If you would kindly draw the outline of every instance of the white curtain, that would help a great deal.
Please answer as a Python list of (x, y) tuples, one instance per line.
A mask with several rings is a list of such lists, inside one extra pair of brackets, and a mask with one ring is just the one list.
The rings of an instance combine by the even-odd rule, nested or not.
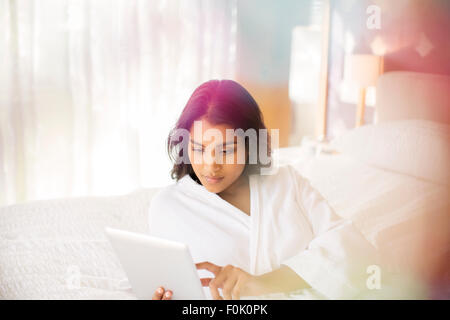
[(236, 43), (236, 1), (184, 0), (0, 0), (0, 206), (30, 200), (90, 195), (107, 195), (122, 194), (141, 187), (160, 186), (170, 182), (169, 175), (170, 166), (165, 147), (166, 138), (191, 93), (199, 84), (210, 79), (234, 78)]

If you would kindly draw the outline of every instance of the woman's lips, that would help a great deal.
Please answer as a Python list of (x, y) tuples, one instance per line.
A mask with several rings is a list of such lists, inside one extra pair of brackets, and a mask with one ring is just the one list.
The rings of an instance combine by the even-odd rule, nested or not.
[(224, 177), (218, 177), (204, 176), (204, 177), (209, 184), (214, 184), (218, 183), (222, 181)]

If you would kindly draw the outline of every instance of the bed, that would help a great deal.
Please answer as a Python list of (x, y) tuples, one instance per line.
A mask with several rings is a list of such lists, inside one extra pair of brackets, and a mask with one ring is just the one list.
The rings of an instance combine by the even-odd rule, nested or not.
[[(368, 240), (377, 247), (390, 268), (414, 274), (429, 271), (431, 266), (442, 266), (449, 252), (449, 215), (450, 211), (448, 166), (450, 162), (449, 147), (449, 77), (403, 72), (391, 72), (380, 77), (377, 94), (377, 123), (352, 130), (322, 148), (320, 153), (312, 153), (308, 146), (280, 149), (276, 155), (281, 163), (290, 163), (317, 188), (340, 216), (351, 219)], [(135, 299), (126, 280), (126, 276), (103, 233), (103, 228), (107, 226), (145, 233), (147, 229), (147, 211), (153, 195), (158, 190), (146, 188), (122, 196), (108, 197), (91, 197), (37, 201), (0, 208), (0, 299)], [(295, 292), (288, 295), (274, 295), (259, 298), (301, 299), (309, 297), (307, 292)]]

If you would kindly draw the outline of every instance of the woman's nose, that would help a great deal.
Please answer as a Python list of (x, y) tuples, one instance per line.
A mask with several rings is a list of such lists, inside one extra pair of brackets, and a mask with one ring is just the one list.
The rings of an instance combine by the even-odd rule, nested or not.
[(219, 163), (213, 158), (211, 162), (205, 164), (209, 171), (212, 172), (216, 172), (220, 170), (222, 165)]
[[(204, 157), (204, 163), (208, 166), (215, 169), (216, 171), (220, 169), (222, 164), (223, 164), (223, 159), (219, 157), (216, 156), (216, 152), (214, 149), (209, 152), (205, 152)], [(217, 153), (218, 156), (221, 153)]]

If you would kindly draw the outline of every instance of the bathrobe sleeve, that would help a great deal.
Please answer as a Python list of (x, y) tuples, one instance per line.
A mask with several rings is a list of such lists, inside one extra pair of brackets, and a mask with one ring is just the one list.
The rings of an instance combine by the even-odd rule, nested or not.
[(366, 271), (368, 266), (375, 263), (376, 256), (375, 249), (355, 227), (352, 221), (340, 218), (318, 191), (313, 188), (308, 180), (300, 175), (296, 170), (292, 169), (296, 191), (296, 200), (303, 214), (308, 218), (313, 234), (313, 238), (306, 249), (281, 263), (291, 268), (313, 288), (329, 299), (349, 299), (357, 296), (367, 289), (366, 282), (369, 275)]

